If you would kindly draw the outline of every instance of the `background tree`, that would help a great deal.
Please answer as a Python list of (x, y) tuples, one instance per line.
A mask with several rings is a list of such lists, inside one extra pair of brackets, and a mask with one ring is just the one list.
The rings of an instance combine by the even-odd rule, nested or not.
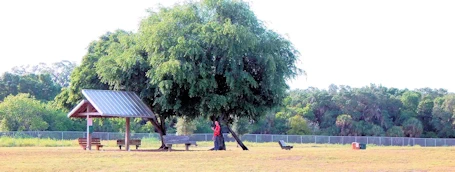
[(33, 97), (28, 94), (21, 93), (15, 96), (11, 95), (5, 98), (4, 102), (0, 103), (0, 127), (2, 131), (42, 131), (46, 130), (51, 131), (76, 131), (78, 127), (76, 126), (83, 126), (82, 124), (71, 120), (66, 117), (66, 113), (61, 112), (50, 104), (40, 102)]
[(235, 133), (237, 133), (240, 137), (245, 134), (249, 133), (249, 129), (250, 123), (248, 120), (249, 119), (243, 118), (239, 118), (237, 117), (234, 121), (232, 129), (233, 129)]
[(410, 137), (418, 137), (422, 134), (423, 128), (421, 121), (413, 117), (407, 120), (403, 123), (403, 128), (404, 134)]
[(53, 82), (54, 82), (62, 87), (66, 87), (69, 86), (70, 80), (70, 75), (75, 67), (76, 67), (76, 63), (67, 60), (63, 60), (63, 61), (52, 63), (53, 64), (40, 63), (37, 65), (32, 65), (34, 66), (29, 65), (13, 67), (11, 73), (18, 75), (26, 75), (33, 74), (37, 75), (44, 74), (49, 74), (51, 77)]
[(393, 137), (402, 137), (404, 136), (404, 132), (401, 127), (397, 126), (395, 126), (391, 127), (391, 128), (387, 130), (386, 135), (386, 136)]
[(306, 120), (302, 117), (298, 115), (295, 115), (295, 116), (289, 119), (290, 128), (291, 129), (287, 131), (287, 134), (294, 135), (303, 135), (311, 133), (310, 129), (309, 128)]
[(455, 107), (455, 94), (450, 94), (443, 97), (439, 97), (434, 100), (434, 107), (432, 113), (432, 119), (430, 122), (434, 129), (436, 130), (438, 137), (455, 137), (455, 123), (454, 125), (455, 119), (454, 113)]
[(195, 123), (191, 120), (184, 117), (181, 117), (177, 119), (176, 127), (177, 135), (189, 135), (193, 134), (196, 129), (196, 127)]
[(35, 75), (37, 74), (18, 75), (6, 72), (0, 78), (0, 101), (4, 99), (7, 95), (16, 95), (19, 93), (27, 93), (35, 97), (36, 99), (46, 101), (53, 100), (56, 95), (60, 92), (61, 87), (53, 82), (49, 74), (43, 74)]
[(341, 135), (345, 136), (349, 134), (350, 133), (350, 129), (353, 123), (352, 120), (351, 116), (346, 114), (342, 114), (344, 115), (339, 115), (336, 120), (336, 126), (338, 126), (339, 127), (341, 131)]

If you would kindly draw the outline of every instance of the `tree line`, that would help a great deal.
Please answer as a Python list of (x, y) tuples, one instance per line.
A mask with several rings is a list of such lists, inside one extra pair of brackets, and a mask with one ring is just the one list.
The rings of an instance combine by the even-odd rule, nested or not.
[[(253, 120), (246, 118), (235, 118), (233, 122), (233, 130), (240, 134), (301, 134), (344, 136), (380, 136), (403, 137), (436, 137), (451, 138), (455, 137), (455, 94), (443, 89), (420, 88), (415, 90), (391, 88), (372, 84), (361, 88), (332, 85), (327, 89), (310, 88), (306, 89), (289, 90), (281, 106), (266, 111), (260, 118)], [(85, 120), (69, 119), (65, 115), (75, 106), (75, 102), (67, 107), (59, 105), (61, 97), (69, 87), (62, 86), (45, 71), (25, 72), (16, 72), (17, 67), (10, 72), (4, 73), (0, 78), (0, 131), (85, 131)], [(211, 132), (211, 121), (201, 116), (195, 119), (189, 119), (181, 117), (172, 117), (166, 120), (166, 129), (169, 133), (186, 134)], [(124, 119), (96, 119), (94, 125), (96, 131), (103, 132), (124, 132)], [(149, 121), (138, 119), (132, 125), (132, 132), (157, 132)], [(72, 71), (77, 65), (73, 64), (68, 70)], [(66, 77), (69, 83), (70, 77)]]
[[(451, 93), (444, 89), (438, 89), (424, 88), (412, 90), (406, 89), (389, 88), (372, 84), (361, 88), (352, 88), (348, 86), (343, 86), (332, 85), (327, 89), (310, 88), (303, 90), (294, 90), (289, 92), (289, 96), (285, 100), (283, 106), (275, 116), (276, 119), (283, 118), (289, 123), (287, 133), (288, 134), (298, 130), (306, 134), (339, 135), (342, 136), (380, 136), (403, 137), (441, 137), (450, 138), (455, 137), (455, 118), (454, 114), (455, 102), (455, 94)], [(303, 123), (303, 120), (308, 127), (298, 128), (304, 125), (293, 126), (292, 123)], [(282, 129), (281, 133), (285, 133)]]

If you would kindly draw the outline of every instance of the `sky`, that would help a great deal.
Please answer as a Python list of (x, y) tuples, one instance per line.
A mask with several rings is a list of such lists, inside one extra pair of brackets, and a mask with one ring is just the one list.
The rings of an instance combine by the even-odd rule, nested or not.
[[(455, 1), (449, 0), (426, 1), (420, 0), (299, 0), (248, 0), (252, 9), (260, 20), (264, 21), (267, 27), (287, 37), (300, 52), (299, 67), (306, 71), (307, 76), (300, 76), (289, 82), (291, 89), (314, 87), (325, 89), (331, 84), (359, 87), (367, 86), (372, 83), (389, 87), (414, 89), (426, 87), (447, 89), (451, 92), (455, 92), (455, 84), (451, 75), (455, 73), (455, 9)], [(155, 8), (160, 4), (169, 7), (180, 0), (137, 0), (131, 1), (121, 0), (80, 0), (76, 1), (44, 0), (17, 0), (15, 1), (0, 1), (0, 73), (8, 71), (14, 66), (27, 65), (35, 65), (41, 62), (52, 63), (64, 60), (68, 60), (80, 63), (90, 42), (96, 40), (106, 32), (121, 29), (129, 31), (136, 31), (141, 19), (147, 16), (146, 9)]]

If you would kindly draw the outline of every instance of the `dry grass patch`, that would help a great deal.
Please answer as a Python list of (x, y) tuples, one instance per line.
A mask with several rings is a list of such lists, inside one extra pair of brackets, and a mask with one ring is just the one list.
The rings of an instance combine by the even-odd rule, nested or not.
[(251, 151), (243, 151), (230, 142), (227, 151), (206, 151), (211, 147), (211, 142), (201, 142), (198, 147), (190, 147), (191, 151), (184, 151), (184, 146), (175, 147), (179, 151), (167, 152), (155, 151), (156, 145), (151, 145), (139, 149), (142, 151), (120, 151), (114, 146), (107, 147), (102, 151), (84, 151), (77, 147), (0, 147), (0, 163), (1, 171), (125, 171), (455, 171), (455, 147), (438, 147), (434, 148), (412, 147), (380, 147), (368, 145), (367, 150), (351, 150), (349, 145), (330, 145), (294, 144), (295, 148), (289, 151), (281, 150), (277, 143), (255, 144), (247, 143)]

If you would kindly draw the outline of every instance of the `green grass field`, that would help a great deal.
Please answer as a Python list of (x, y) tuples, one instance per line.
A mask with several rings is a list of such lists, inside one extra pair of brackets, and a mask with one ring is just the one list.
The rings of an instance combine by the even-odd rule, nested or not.
[(0, 171), (104, 171), (108, 172), (117, 171), (455, 171), (455, 147), (383, 147), (368, 145), (366, 150), (352, 150), (349, 145), (294, 144), (295, 148), (289, 151), (281, 150), (277, 143), (245, 143), (251, 150), (243, 151), (233, 143), (228, 143), (226, 151), (207, 151), (213, 143), (207, 142), (199, 142), (199, 147), (191, 147), (189, 151), (184, 151), (184, 145), (177, 146), (173, 152), (165, 152), (157, 151), (158, 142), (153, 142), (145, 145), (137, 151), (119, 151), (114, 142), (101, 142), (107, 145), (102, 151), (85, 151), (77, 146), (77, 140), (67, 143), (72, 145), (65, 147), (32, 147), (0, 147)]

